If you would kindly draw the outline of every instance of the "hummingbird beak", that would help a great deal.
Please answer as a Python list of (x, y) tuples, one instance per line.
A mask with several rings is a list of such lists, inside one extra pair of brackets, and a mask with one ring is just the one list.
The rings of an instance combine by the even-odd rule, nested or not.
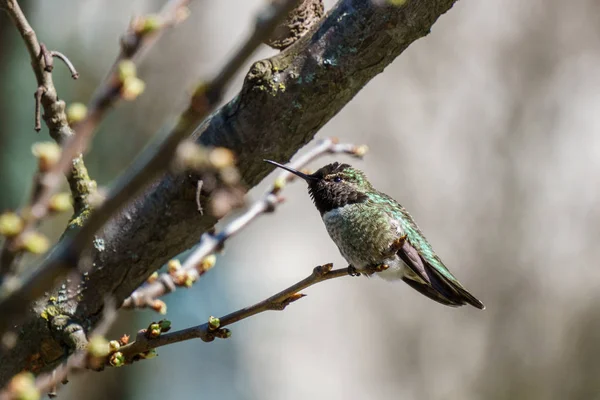
[(319, 179), (315, 177), (310, 175), (305, 174), (297, 170), (278, 163), (270, 160), (265, 160), (262, 161), (264, 161), (271, 164), (288, 171), (289, 172), (296, 175), (301, 178), (308, 182), (317, 180)]

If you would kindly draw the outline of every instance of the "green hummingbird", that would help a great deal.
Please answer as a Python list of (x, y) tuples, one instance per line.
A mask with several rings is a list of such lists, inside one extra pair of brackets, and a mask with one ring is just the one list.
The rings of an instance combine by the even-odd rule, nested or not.
[(376, 190), (368, 180), (363, 172), (346, 164), (336, 162), (324, 166), (312, 174), (307, 174), (270, 160), (264, 160), (269, 163), (293, 173), (307, 182), (309, 194), (320, 214), (330, 236), (349, 265), (349, 273), (354, 276), (362, 273), (368, 276), (375, 273), (387, 280), (401, 279), (422, 294), (442, 304), (455, 307), (469, 304), (479, 309), (485, 309), (484, 304), (466, 290), (442, 262), (405, 208), (389, 196)]

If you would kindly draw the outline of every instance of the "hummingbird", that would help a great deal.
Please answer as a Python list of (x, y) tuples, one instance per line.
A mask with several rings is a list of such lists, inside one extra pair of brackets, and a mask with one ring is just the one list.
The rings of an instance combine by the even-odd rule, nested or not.
[(401, 279), (414, 289), (431, 299), (444, 305), (456, 307), (468, 304), (479, 309), (485, 309), (484, 304), (465, 289), (457, 279), (445, 266), (406, 209), (391, 197), (375, 189), (362, 171), (344, 163), (335, 162), (324, 166), (312, 174), (308, 174), (270, 160), (263, 161), (288, 171), (303, 179), (308, 185), (308, 191), (321, 217), (330, 236), (349, 265), (349, 274), (354, 276), (362, 274), (369, 276), (375, 274), (387, 280), (393, 281)]

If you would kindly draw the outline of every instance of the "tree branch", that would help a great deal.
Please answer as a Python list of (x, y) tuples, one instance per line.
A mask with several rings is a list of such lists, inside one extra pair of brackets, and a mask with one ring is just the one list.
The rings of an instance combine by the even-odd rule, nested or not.
[(140, 331), (135, 341), (118, 349), (125, 358), (126, 364), (137, 360), (140, 353), (145, 353), (153, 349), (177, 342), (198, 338), (206, 342), (210, 342), (216, 337), (227, 338), (230, 331), (223, 329), (227, 326), (265, 311), (282, 311), (290, 304), (305, 296), (298, 292), (311, 286), (324, 281), (350, 275), (347, 268), (332, 270), (332, 264), (315, 267), (311, 275), (278, 293), (252, 306), (243, 308), (218, 319), (211, 318), (209, 322), (175, 332), (166, 333), (154, 338), (149, 336), (146, 331)]

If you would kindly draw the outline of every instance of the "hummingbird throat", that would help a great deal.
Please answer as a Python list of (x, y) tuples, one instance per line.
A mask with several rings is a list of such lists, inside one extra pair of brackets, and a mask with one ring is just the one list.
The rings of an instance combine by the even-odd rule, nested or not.
[(322, 180), (314, 182), (309, 182), (309, 193), (316, 207), (320, 213), (322, 215), (329, 211), (346, 206), (347, 205), (365, 202), (368, 198), (367, 194), (356, 189), (349, 185), (341, 185), (327, 181)]

